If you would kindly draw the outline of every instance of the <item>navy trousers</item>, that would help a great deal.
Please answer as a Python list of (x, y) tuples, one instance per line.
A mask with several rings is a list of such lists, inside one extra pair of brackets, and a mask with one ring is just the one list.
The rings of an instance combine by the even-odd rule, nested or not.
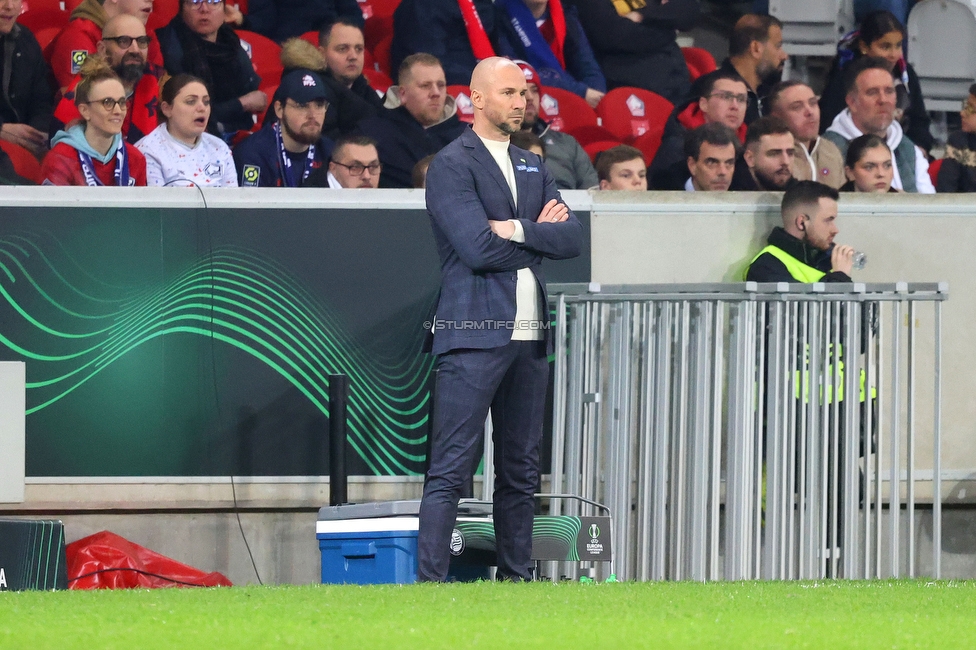
[(521, 581), (531, 579), (531, 557), (534, 496), (539, 480), (540, 450), (548, 376), (548, 366), (544, 341), (512, 341), (500, 348), (455, 350), (439, 356), (430, 469), (426, 477), (419, 517), (418, 550), (418, 581), (442, 581), (446, 579), (450, 561), (450, 542), (462, 488), (474, 473), (489, 407), (492, 413), (495, 478), (493, 513), (497, 552), (497, 576)]

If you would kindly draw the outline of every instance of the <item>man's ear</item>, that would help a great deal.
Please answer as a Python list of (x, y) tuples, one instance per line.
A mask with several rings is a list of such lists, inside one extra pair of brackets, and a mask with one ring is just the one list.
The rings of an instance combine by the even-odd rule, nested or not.
[(750, 54), (754, 59), (758, 60), (762, 58), (763, 52), (766, 46), (766, 44), (758, 40), (754, 40), (750, 42), (749, 50)]
[(472, 105), (480, 109), (482, 109), (484, 105), (484, 95), (480, 90), (472, 89), (470, 91), (470, 98)]
[(750, 169), (754, 168), (755, 164), (755, 155), (751, 148), (747, 147), (744, 150), (742, 155), (745, 162)]
[(696, 166), (696, 161), (694, 157), (688, 156), (686, 162), (687, 166), (690, 174), (693, 176), (695, 172)]
[(602, 190), (608, 190), (610, 186), (610, 184), (608, 180), (600, 180), (599, 185), (599, 189)]
[(273, 106), (275, 114), (279, 120), (282, 119), (283, 113), (283, 109), (284, 105), (282, 101), (278, 100), (275, 100)]

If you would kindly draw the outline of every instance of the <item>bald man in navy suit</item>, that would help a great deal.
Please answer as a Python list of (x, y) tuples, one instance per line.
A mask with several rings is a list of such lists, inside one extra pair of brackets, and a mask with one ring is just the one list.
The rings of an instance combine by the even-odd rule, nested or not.
[(438, 357), (437, 399), (433, 419), (432, 452), (421, 505), (418, 544), (418, 580), (444, 581), (449, 567), (452, 536), (461, 489), (473, 473), (488, 411), (492, 414), (495, 479), (493, 506), (498, 578), (516, 581), (530, 580), (534, 494), (539, 483), (540, 448), (548, 377), (548, 355), (553, 349), (542, 260), (577, 257), (583, 244), (581, 223), (561, 200), (555, 182), (539, 156), (511, 145), (508, 137), (520, 130), (525, 106), (526, 81), (520, 67), (505, 59), (493, 57), (479, 63), (471, 77), (470, 97), (475, 109), (473, 127), (443, 149), (429, 165), (426, 189), (427, 206), (442, 265), (442, 284), (434, 325), (432, 350)]

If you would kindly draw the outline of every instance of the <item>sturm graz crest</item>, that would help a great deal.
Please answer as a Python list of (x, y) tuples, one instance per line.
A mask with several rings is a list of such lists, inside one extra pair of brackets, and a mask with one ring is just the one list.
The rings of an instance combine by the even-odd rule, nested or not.
[(450, 551), (453, 556), (460, 556), (464, 549), (464, 540), (463, 535), (456, 527), (452, 532), (450, 543)]

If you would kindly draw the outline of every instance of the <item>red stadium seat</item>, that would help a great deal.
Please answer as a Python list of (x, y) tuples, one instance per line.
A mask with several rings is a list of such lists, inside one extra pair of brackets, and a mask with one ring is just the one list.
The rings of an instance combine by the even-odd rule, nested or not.
[(41, 165), (30, 151), (16, 144), (4, 140), (0, 140), (0, 147), (10, 158), (16, 173), (22, 177), (34, 183), (40, 184), (42, 180)]
[(376, 46), (372, 52), (376, 67), (383, 73), (392, 78), (390, 66), (390, 53), (393, 35), (389, 34)]
[(548, 122), (553, 130), (569, 132), (577, 128), (588, 125), (598, 125), (597, 115), (584, 99), (571, 92), (557, 88), (545, 87), (540, 98), (540, 114), (543, 119)]
[(312, 44), (313, 46), (318, 47), (319, 45), (319, 41), (318, 37), (319, 33), (317, 30), (312, 30), (304, 33), (300, 36), (300, 38)]
[(236, 0), (236, 4), (239, 10), (245, 15), (248, 13), (248, 0)]
[(928, 171), (932, 184), (936, 186), (939, 172), (943, 163), (943, 159), (938, 159), (933, 161), (929, 164)]
[(700, 75), (707, 74), (717, 69), (716, 63), (712, 55), (706, 50), (702, 48), (692, 47), (682, 48), (682, 53), (690, 70), (693, 68)]
[(664, 130), (663, 125), (655, 128), (639, 137), (634, 139), (631, 145), (638, 149), (642, 152), (646, 164), (650, 165), (654, 158), (661, 143)]
[(367, 0), (371, 8), (371, 17), (392, 17), (394, 12), (399, 4), (401, 0)]
[(612, 140), (616, 140), (616, 136), (601, 126), (593, 125), (582, 125), (568, 132), (580, 143), (581, 147), (593, 142)]
[[(62, 11), (61, 0), (23, 0), (22, 4), (21, 15), (31, 11)], [(82, 0), (79, 0), (71, 6), (66, 8), (68, 13)], [(18, 23), (21, 21), (18, 18)]]
[(394, 85), (393, 80), (387, 75), (381, 71), (370, 68), (364, 68), (363, 73), (364, 76), (374, 90), (384, 94), (386, 93), (390, 86)]
[(602, 152), (622, 144), (621, 142), (614, 140), (607, 140), (594, 142), (584, 146), (584, 150), (595, 165), (597, 155)]
[(64, 5), (65, 10), (70, 13), (78, 6), (84, 1), (82, 0), (65, 0)]
[(457, 110), (457, 116), (462, 122), (473, 123), (474, 109), (470, 99), (470, 91), (468, 86), (464, 85), (449, 85), (446, 89), (447, 93), (455, 99)]
[(158, 28), (166, 25), (179, 13), (180, 7), (180, 0), (154, 0), (153, 5), (153, 10), (147, 22), (146, 28), (149, 33)]
[(59, 30), (69, 23), (70, 16), (68, 12), (58, 9), (42, 8), (44, 9), (33, 9), (20, 15), (17, 20), (17, 23), (30, 30), (36, 36), (40, 30), (53, 27)]
[(266, 86), (280, 83), (283, 67), (280, 59), (281, 49), (277, 43), (257, 33), (246, 30), (235, 30), (248, 52), (255, 70), (261, 78), (261, 85)]
[(365, 46), (368, 50), (373, 51), (380, 42), (387, 37), (392, 37), (393, 31), (393, 20), (391, 16), (380, 17), (374, 16), (366, 19), (363, 30)]
[(60, 32), (62, 29), (55, 27), (46, 27), (38, 30), (32, 30), (36, 39), (41, 47), (42, 53), (51, 44)]
[(663, 127), (673, 109), (673, 104), (656, 93), (638, 88), (620, 87), (612, 90), (604, 96), (597, 108), (597, 114), (602, 118), (602, 125), (619, 139), (626, 142), (630, 142), (659, 126)]

